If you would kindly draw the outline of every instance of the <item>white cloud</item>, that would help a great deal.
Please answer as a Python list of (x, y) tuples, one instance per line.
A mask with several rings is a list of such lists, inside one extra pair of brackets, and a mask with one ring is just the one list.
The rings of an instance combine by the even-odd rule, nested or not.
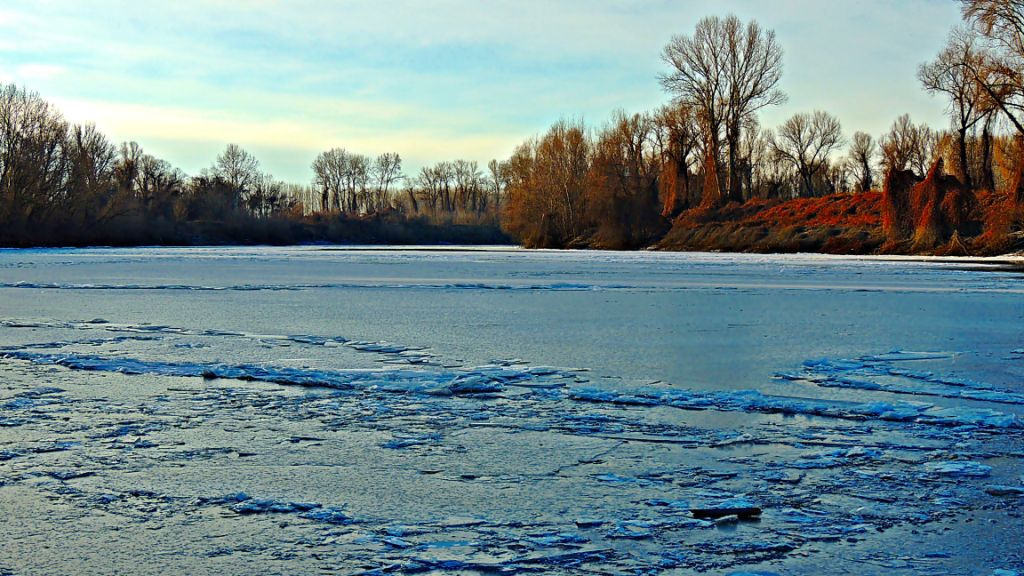
[[(193, 174), (212, 163), (214, 155), (228, 143), (236, 143), (253, 151), (264, 150), (263, 162), (266, 168), (280, 177), (299, 182), (309, 180), (309, 164), (319, 152), (335, 147), (344, 147), (355, 152), (373, 155), (392, 151), (400, 153), (406, 160), (406, 168), (414, 171), (423, 165), (443, 159), (466, 158), (484, 163), (493, 158), (507, 156), (511, 151), (510, 142), (516, 142), (520, 135), (512, 132), (473, 133), (453, 131), (446, 121), (437, 118), (432, 122), (376, 126), (372, 124), (357, 125), (333, 119), (329, 109), (370, 116), (388, 116), (395, 111), (375, 109), (373, 103), (312, 101), (298, 104), (302, 109), (315, 111), (303, 118), (281, 119), (262, 119), (246, 113), (226, 110), (202, 110), (180, 107), (112, 103), (99, 101), (52, 99), (69, 120), (77, 123), (92, 122), (115, 142), (134, 140), (159, 157), (162, 149), (175, 154), (182, 154), (181, 142), (205, 151), (205, 155), (185, 154), (182, 158), (189, 158), (180, 167)], [(290, 158), (307, 157), (300, 163), (281, 164), (275, 160), (274, 155)], [(170, 158), (178, 164), (181, 158)]]
[(16, 67), (14, 77), (25, 83), (30, 84), (37, 81), (47, 81), (52, 79), (67, 72), (67, 69), (63, 66), (51, 64), (26, 64)]
[[(180, 0), (154, 3), (123, 0), (5, 0), (0, 13), (0, 77), (22, 83), (57, 102), (74, 121), (94, 121), (113, 138), (217, 147), (229, 141), (279, 152), (283, 159), (337, 145), (366, 153), (393, 150), (426, 162), (461, 156), (482, 161), (504, 153), (560, 116), (581, 116), (599, 126), (616, 107), (639, 112), (668, 100), (657, 85), (661, 48), (674, 33), (689, 33), (700, 16), (733, 13), (776, 30), (787, 51), (782, 88), (791, 94), (790, 104), (765, 112), (764, 124), (771, 127), (795, 112), (821, 108), (839, 115), (848, 133), (860, 129), (876, 132), (903, 111), (911, 111), (917, 121), (943, 122), (942, 104), (926, 99), (913, 77), (917, 64), (935, 52), (958, 17), (955, 3), (929, 0), (865, 0), (855, 3), (838, 0), (725, 0), (715, 3), (633, 0), (348, 0), (342, 3), (311, 0)], [(305, 167), (274, 169), (284, 177)]]

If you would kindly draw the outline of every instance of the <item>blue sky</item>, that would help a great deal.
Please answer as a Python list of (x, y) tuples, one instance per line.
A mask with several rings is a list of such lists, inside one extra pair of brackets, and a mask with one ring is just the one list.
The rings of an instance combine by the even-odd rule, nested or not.
[(946, 127), (945, 103), (924, 93), (915, 77), (917, 65), (934, 57), (959, 19), (958, 4), (950, 0), (729, 0), (712, 2), (615, 0), (557, 1), (515, 0), (346, 0), (172, 0), (147, 2), (112, 0), (5, 0), (0, 6), (0, 81), (24, 85), (56, 104), (72, 122), (92, 121), (114, 141), (136, 140), (147, 150), (192, 174), (209, 165), (228, 142), (236, 142), (257, 156), (265, 170), (291, 182), (308, 183), (315, 154), (335, 146), (370, 155), (394, 150), (402, 155), (408, 173), (435, 161), (459, 158), (481, 161), (507, 157), (520, 141), (543, 131), (558, 117), (583, 117), (588, 124), (601, 125), (616, 108), (632, 112), (652, 109), (669, 100), (656, 80), (665, 69), (659, 54), (673, 34), (690, 33), (701, 16), (733, 14), (774, 30), (785, 51), (782, 89), (790, 96), (787, 104), (765, 111), (761, 123), (773, 127), (795, 112), (823, 109), (839, 116), (847, 136), (860, 129), (877, 136), (899, 115), (908, 111), (915, 120)]

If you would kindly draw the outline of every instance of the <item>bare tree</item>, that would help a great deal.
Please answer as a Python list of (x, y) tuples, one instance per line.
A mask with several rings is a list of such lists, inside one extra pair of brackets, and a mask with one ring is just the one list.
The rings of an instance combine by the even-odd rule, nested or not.
[(664, 106), (656, 112), (653, 118), (655, 130), (654, 136), (657, 140), (661, 158), (662, 172), (659, 182), (662, 197), (663, 215), (672, 217), (682, 210), (696, 205), (700, 201), (692, 186), (692, 178), (700, 163), (701, 130), (693, 107), (686, 104), (672, 104)]
[(1024, 0), (960, 0), (963, 16), (988, 42), (989, 50), (982, 52), (979, 62), (970, 66), (969, 70), (979, 86), (1017, 131), (1019, 135), (1024, 136)]
[(371, 160), (366, 156), (359, 154), (351, 154), (348, 159), (347, 171), (344, 173), (345, 193), (348, 203), (347, 212), (352, 213), (368, 212), (368, 206), (369, 186), (371, 175)]
[(975, 24), (982, 33), (998, 41), (1008, 49), (1024, 54), (1024, 0), (960, 0), (964, 17)]
[(370, 159), (365, 156), (351, 153), (342, 148), (334, 148), (319, 154), (312, 164), (314, 175), (313, 186), (320, 190), (320, 198), (321, 210), (325, 212), (351, 213), (368, 210), (369, 190), (372, 168)]
[(252, 191), (247, 198), (247, 207), (252, 215), (263, 218), (279, 214), (288, 210), (291, 206), (286, 190), (287, 185), (282, 181), (276, 179), (270, 174), (262, 173), (254, 180)]
[(342, 148), (333, 148), (319, 154), (314, 161), (312, 167), (314, 174), (313, 186), (320, 191), (320, 208), (322, 212), (342, 212), (343, 192), (345, 188), (345, 174), (348, 168), (348, 152)]
[(501, 209), (502, 201), (507, 184), (507, 166), (505, 162), (500, 162), (493, 158), (488, 164), (487, 181), (487, 188), (492, 198), (490, 202), (496, 212)]
[(815, 176), (824, 177), (828, 166), (829, 155), (839, 147), (843, 141), (840, 122), (837, 118), (823, 111), (816, 111), (810, 114), (804, 113), (796, 114), (779, 127), (776, 134), (772, 136), (772, 147), (779, 156), (796, 170), (800, 178), (803, 195), (816, 196)]
[(874, 182), (873, 177), (873, 169), (874, 159), (877, 152), (877, 148), (876, 144), (870, 135), (864, 132), (858, 131), (853, 136), (849, 153), (849, 159), (857, 174), (857, 190), (863, 192), (871, 190)]
[(882, 164), (886, 171), (899, 170), (904, 170), (908, 168), (914, 155), (914, 151), (918, 146), (918, 130), (911, 120), (909, 114), (903, 114), (894, 121), (890, 128), (889, 132), (881, 136), (878, 141), (882, 156)]
[(450, 200), (450, 192), (452, 173), (449, 162), (440, 162), (434, 165), (422, 167), (417, 180), (417, 184), (422, 198), (433, 216), (437, 216), (439, 212), (451, 213)]
[(383, 211), (387, 206), (390, 200), (391, 188), (403, 178), (401, 166), (401, 157), (396, 153), (385, 153), (378, 156), (374, 162), (372, 172), (375, 183), (375, 199), (372, 211)]
[(69, 128), (67, 123), (60, 114), (37, 94), (12, 85), (0, 85), (0, 226), (15, 228), (45, 219), (57, 209), (63, 196), (68, 167), (68, 157), (65, 150)]
[(249, 153), (236, 144), (229, 144), (217, 158), (212, 171), (215, 176), (220, 178), (232, 189), (232, 209), (237, 210), (241, 204), (247, 200), (247, 195), (251, 193), (260, 175), (258, 161)]
[(743, 165), (742, 172), (746, 182), (745, 186), (749, 192), (749, 197), (772, 198), (779, 196), (783, 178), (782, 169), (771, 146), (772, 131), (760, 128), (755, 119), (750, 119), (744, 131), (743, 144), (741, 148), (743, 156)]
[(739, 149), (744, 121), (763, 107), (784, 102), (786, 97), (777, 87), (782, 71), (782, 50), (773, 31), (762, 29), (754, 20), (744, 25), (736, 16), (731, 15), (724, 18), (708, 17), (698, 22), (693, 36), (675, 36), (663, 51), (663, 59), (673, 70), (660, 78), (663, 87), (682, 101), (696, 106), (705, 124), (705, 132), (711, 152), (718, 159), (723, 127), (728, 156), (727, 174), (728, 200), (742, 201), (742, 183), (737, 173), (740, 159)]
[(454, 205), (452, 191), (452, 181), (454, 177), (454, 168), (452, 163), (448, 161), (443, 161), (437, 163), (434, 167), (434, 181), (442, 209), (449, 214), (454, 213)]
[(917, 131), (916, 146), (913, 148), (910, 161), (911, 168), (916, 172), (920, 174), (928, 174), (939, 153), (941, 134), (923, 123), (917, 126)]
[(145, 213), (153, 217), (171, 219), (176, 216), (177, 204), (181, 196), (186, 176), (181, 170), (174, 168), (169, 162), (144, 153), (139, 159), (139, 185), (136, 192), (137, 197), (142, 201)]
[(614, 115), (610, 124), (598, 134), (594, 147), (588, 176), (587, 205), (591, 213), (588, 220), (596, 225), (603, 243), (609, 247), (624, 248), (646, 245), (659, 234), (664, 232), (665, 223), (662, 218), (658, 195), (658, 179), (661, 166), (661, 153), (658, 147), (657, 127), (652, 117), (646, 114), (628, 115), (620, 111)]
[(452, 166), (452, 172), (454, 187), (454, 196), (457, 209), (468, 212), (478, 213), (481, 209), (480, 202), (483, 175), (475, 161), (460, 160), (455, 161)]
[(927, 91), (934, 94), (943, 94), (949, 101), (949, 107), (953, 128), (957, 138), (957, 158), (956, 173), (968, 189), (973, 187), (969, 166), (967, 136), (969, 131), (989, 113), (987, 96), (978, 83), (975, 71), (983, 67), (983, 57), (976, 45), (976, 37), (965, 29), (955, 29), (946, 46), (934, 61), (919, 67), (918, 76)]
[(114, 169), (118, 187), (123, 190), (127, 190), (137, 195), (140, 187), (141, 165), (143, 157), (145, 154), (141, 146), (135, 141), (123, 142), (118, 149), (118, 155)]

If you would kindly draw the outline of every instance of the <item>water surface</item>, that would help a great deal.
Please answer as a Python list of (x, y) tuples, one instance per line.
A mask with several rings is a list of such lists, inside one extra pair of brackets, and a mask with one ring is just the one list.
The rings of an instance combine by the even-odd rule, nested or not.
[[(1020, 495), (995, 488), (1022, 485), (1020, 416), (1024, 415), (1024, 286), (1021, 274), (964, 262), (794, 256), (434, 249), (291, 248), (0, 250), (0, 404), (0, 506), (18, 526), (0, 554), (0, 569), (16, 573), (247, 573), (309, 573), (340, 566), (343, 572), (604, 571), (760, 570), (814, 574), (826, 566), (851, 572), (990, 574), (996, 568), (1021, 568), (1020, 545)], [(732, 502), (762, 507), (762, 521), (720, 524), (693, 519), (688, 509)], [(56, 555), (49, 546), (56, 540), (70, 552)]]

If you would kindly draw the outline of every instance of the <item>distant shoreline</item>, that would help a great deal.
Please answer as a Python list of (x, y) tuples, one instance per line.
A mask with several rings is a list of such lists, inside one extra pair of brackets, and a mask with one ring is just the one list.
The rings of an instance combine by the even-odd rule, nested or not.
[(314, 242), (310, 243), (282, 244), (248, 243), (104, 245), (0, 247), (0, 252), (33, 251), (149, 249), (220, 249), (243, 248), (306, 248), (313, 251), (332, 252), (401, 252), (446, 253), (472, 252), (485, 253), (519, 252), (530, 253), (553, 253), (564, 252), (587, 253), (636, 253), (683, 254), (811, 257), (820, 257), (824, 259), (887, 262), (897, 263), (901, 262), (975, 266), (974, 270), (981, 271), (1024, 272), (1024, 252), (1016, 252), (987, 256), (938, 256), (919, 254), (837, 254), (822, 252), (776, 252), (693, 250), (650, 247), (646, 249), (609, 249), (592, 247), (552, 248), (527, 248), (517, 244), (467, 244), (449, 243), (427, 244), (337, 244)]

